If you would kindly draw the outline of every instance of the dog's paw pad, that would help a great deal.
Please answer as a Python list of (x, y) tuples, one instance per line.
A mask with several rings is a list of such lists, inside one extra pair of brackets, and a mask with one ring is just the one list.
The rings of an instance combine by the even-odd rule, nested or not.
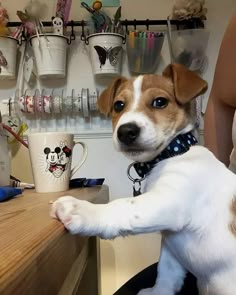
[(79, 233), (82, 234), (89, 234), (91, 229), (98, 224), (95, 221), (95, 205), (83, 200), (79, 200), (73, 197), (65, 196), (66, 197), (61, 197), (55, 201), (52, 205), (51, 216), (58, 219), (63, 223), (65, 227), (70, 233), (75, 234)]
[(66, 229), (72, 234), (83, 234), (83, 224), (82, 220), (79, 215), (70, 215), (72, 216), (67, 216), (63, 221), (63, 223)]
[(72, 220), (72, 217), (70, 216), (66, 216), (63, 221), (63, 222), (65, 226), (69, 226)]
[(79, 202), (76, 198), (69, 196), (65, 196), (57, 199), (52, 205), (50, 216), (51, 214), (51, 216), (60, 220), (64, 223), (64, 219), (71, 215), (76, 213), (76, 209), (78, 208), (78, 204)]

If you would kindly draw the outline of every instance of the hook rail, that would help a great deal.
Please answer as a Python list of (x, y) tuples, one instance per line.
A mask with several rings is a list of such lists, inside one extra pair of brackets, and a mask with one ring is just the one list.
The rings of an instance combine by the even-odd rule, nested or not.
[[(166, 19), (160, 20), (152, 20), (148, 19), (144, 20), (130, 20), (124, 19), (126, 20), (121, 20), (122, 27), (123, 26), (146, 26), (148, 27), (154, 25), (158, 25), (162, 26), (163, 25), (167, 25), (167, 21)], [(184, 20), (170, 20), (171, 25), (182, 26), (192, 27), (193, 28), (204, 27), (204, 19), (198, 18), (190, 18), (192, 19)], [(83, 20), (81, 21), (75, 21), (71, 20), (64, 25), (66, 26), (77, 27), (81, 27), (89, 25), (89, 22)], [(23, 23), (19, 22), (8, 22), (7, 26), (10, 27), (17, 27), (21, 25)], [(52, 22), (50, 21), (43, 21), (43, 26), (48, 27), (52, 26)]]

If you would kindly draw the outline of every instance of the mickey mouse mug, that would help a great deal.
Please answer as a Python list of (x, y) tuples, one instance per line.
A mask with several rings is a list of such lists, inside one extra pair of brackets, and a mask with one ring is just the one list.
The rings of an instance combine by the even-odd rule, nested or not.
[[(71, 178), (83, 164), (87, 158), (88, 150), (87, 146), (85, 143), (78, 141), (74, 141), (74, 135), (69, 133), (61, 132), (44, 132), (42, 133), (34, 133), (28, 134), (28, 140), (31, 164), (36, 192), (43, 193), (65, 191), (69, 189), (69, 182)], [(82, 145), (82, 152), (81, 159), (72, 170), (71, 167), (73, 150), (76, 145)]]

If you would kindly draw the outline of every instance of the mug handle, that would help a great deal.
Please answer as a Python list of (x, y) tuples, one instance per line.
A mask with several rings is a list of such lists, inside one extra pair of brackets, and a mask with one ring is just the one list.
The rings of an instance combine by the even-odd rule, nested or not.
[(83, 165), (87, 157), (88, 153), (88, 148), (86, 144), (82, 142), (78, 142), (80, 141), (76, 142), (74, 140), (74, 145), (73, 149), (75, 146), (75, 145), (80, 144), (82, 146), (83, 150), (83, 155), (81, 160), (71, 171), (71, 177), (76, 173), (79, 168)]

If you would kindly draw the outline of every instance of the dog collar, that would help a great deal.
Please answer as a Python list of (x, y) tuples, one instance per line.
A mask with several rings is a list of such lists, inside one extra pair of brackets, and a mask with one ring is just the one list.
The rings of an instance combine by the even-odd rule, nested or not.
[[(180, 155), (186, 152), (190, 149), (190, 147), (196, 144), (197, 144), (197, 140), (191, 132), (189, 132), (184, 134), (180, 134), (171, 141), (170, 143), (157, 157), (150, 161), (146, 162), (135, 162), (129, 165), (127, 172), (129, 179), (133, 182), (134, 196), (141, 194), (141, 183), (155, 166), (161, 161), (175, 156)], [(130, 170), (133, 166), (140, 178), (133, 178), (130, 174)], [(138, 188), (136, 188), (136, 184), (138, 184)]]

